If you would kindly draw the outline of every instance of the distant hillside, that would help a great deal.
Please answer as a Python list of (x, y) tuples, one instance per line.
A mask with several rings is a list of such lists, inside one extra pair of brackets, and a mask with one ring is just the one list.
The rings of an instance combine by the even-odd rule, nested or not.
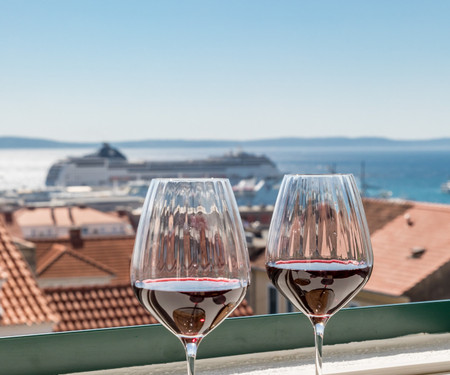
[(14, 137), (0, 137), (0, 148), (57, 148), (80, 147), (90, 147), (99, 145), (101, 143), (85, 143), (65, 142), (36, 138)]
[(442, 138), (426, 140), (396, 140), (378, 137), (361, 137), (357, 138), (341, 137), (328, 137), (326, 138), (285, 138), (261, 140), (250, 141), (247, 143), (256, 146), (277, 146), (294, 147), (298, 146), (309, 147), (389, 147), (393, 148), (398, 147), (441, 147), (450, 148), (450, 138)]
[[(346, 137), (331, 137), (327, 138), (282, 138), (238, 141), (234, 140), (149, 140), (133, 141), (111, 142), (114, 146), (122, 148), (148, 148), (211, 147), (365, 147), (414, 148), (450, 148), (450, 138), (444, 138), (425, 140), (394, 140), (386, 138), (374, 137), (348, 138)], [(98, 147), (102, 142), (67, 142), (36, 138), (12, 137), (0, 137), (0, 148), (57, 148)]]

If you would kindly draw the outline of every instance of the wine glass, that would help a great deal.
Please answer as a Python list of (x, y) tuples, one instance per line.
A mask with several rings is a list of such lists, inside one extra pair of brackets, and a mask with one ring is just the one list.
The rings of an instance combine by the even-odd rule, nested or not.
[(371, 244), (363, 206), (354, 178), (351, 174), (331, 174), (329, 175), (286, 175), (283, 179), (277, 199), (269, 231), (266, 255), (266, 266), (269, 278), (275, 286), (294, 306), (307, 315), (313, 325), (315, 334), (315, 359), (316, 375), (322, 375), (322, 349), (324, 329), (329, 318), (353, 298), (369, 279), (373, 264), (373, 258)]
[(185, 348), (189, 375), (194, 375), (194, 364), (199, 343), (207, 334), (221, 323), (239, 304), (243, 299), (250, 281), (250, 270), (248, 252), (244, 233), (236, 202), (229, 181), (225, 179), (183, 179), (153, 179), (149, 187), (138, 228), (131, 264), (131, 282), (136, 295), (140, 302), (159, 322), (180, 339)]

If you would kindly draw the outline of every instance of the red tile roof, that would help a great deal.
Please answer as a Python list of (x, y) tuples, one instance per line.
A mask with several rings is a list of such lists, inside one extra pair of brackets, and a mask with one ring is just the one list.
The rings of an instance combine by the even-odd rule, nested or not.
[[(398, 216), (402, 216), (411, 206), (411, 202), (394, 202), (386, 200), (376, 199), (368, 199), (363, 199), (363, 204), (369, 229), (370, 233), (372, 234), (381, 229), (388, 223)], [(251, 262), (252, 266), (261, 269), (265, 269), (265, 254), (261, 246), (256, 248), (251, 255)]]
[[(374, 268), (371, 278), (366, 286), (366, 290), (397, 296), (403, 295), (441, 267), (450, 262), (450, 205), (441, 205), (410, 202), (410, 207), (401, 215), (388, 222), (381, 230), (377, 230), (371, 237), (374, 254)], [(412, 257), (412, 251), (415, 247), (426, 249), (422, 256), (416, 258)], [(391, 203), (394, 210), (395, 203)]]
[(37, 260), (37, 268), (36, 273), (39, 278), (53, 278), (78, 277), (115, 276), (114, 271), (101, 263), (83, 254), (79, 251), (69, 249), (65, 246), (60, 244), (54, 244), (44, 255)]
[(0, 321), (0, 326), (13, 325), (32, 325), (44, 323), (47, 324), (55, 324), (59, 319), (58, 315), (53, 312), (49, 307), (45, 296), (38, 286), (28, 266), (21, 253), (14, 245), (9, 234), (6, 230), (2, 220), (0, 220), (0, 267), (6, 275), (7, 279), (0, 292), (0, 301), (3, 311)]
[[(131, 256), (133, 249), (135, 236), (115, 236), (109, 237), (89, 238), (83, 239), (81, 246), (73, 247), (69, 239), (47, 240), (34, 240), (33, 242), (36, 246), (36, 257), (38, 265), (47, 257), (49, 252), (54, 244), (59, 244), (82, 257), (92, 259), (97, 263), (112, 271), (117, 277), (116, 281), (129, 282), (129, 272)], [(77, 264), (73, 264), (73, 268), (71, 272), (74, 274), (82, 274), (84, 265), (81, 261)], [(53, 272), (63, 272), (63, 270), (57, 271), (57, 266), (55, 263)]]
[(378, 199), (371, 199), (363, 198), (363, 204), (370, 233), (372, 234), (381, 229), (388, 223), (395, 219), (396, 217), (403, 216), (408, 209), (412, 207), (412, 203), (405, 201), (393, 201)]
[[(129, 283), (124, 284), (98, 286), (72, 287), (49, 288), (45, 289), (50, 307), (59, 313), (61, 317), (61, 321), (56, 328), (57, 331), (61, 331), (102, 328), (146, 324), (154, 324), (158, 322), (140, 305)], [(237, 316), (252, 315), (253, 311), (244, 299), (242, 304), (235, 310), (231, 316)]]
[(23, 208), (16, 211), (14, 215), (15, 215), (18, 225), (23, 226), (53, 226), (53, 225), (66, 227), (79, 226), (90, 224), (121, 223), (129, 223), (128, 219), (124, 217), (120, 217), (99, 211), (95, 209), (87, 207), (70, 207), (65, 206), (61, 207), (51, 207)]
[[(370, 280), (366, 286), (366, 290), (393, 296), (400, 296), (407, 295), (409, 291), (440, 268), (450, 263), (450, 205), (443, 205), (427, 203), (371, 199), (363, 199), (363, 202), (371, 238), (374, 255), (374, 269)], [(261, 251), (252, 258), (252, 266), (261, 269), (265, 269), (265, 251)], [(426, 248), (425, 254), (418, 258), (411, 258), (412, 248)]]

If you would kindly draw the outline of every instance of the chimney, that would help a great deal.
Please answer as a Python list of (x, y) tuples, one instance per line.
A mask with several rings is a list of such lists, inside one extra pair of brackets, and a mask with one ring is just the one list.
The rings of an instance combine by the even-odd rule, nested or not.
[(408, 213), (409, 214), (405, 214), (404, 217), (408, 226), (410, 226), (414, 225), (414, 223), (412, 219), (410, 214)]
[(8, 210), (9, 211), (4, 212), (4, 217), (6, 224), (12, 224), (13, 220), (13, 212)]
[(421, 258), (426, 251), (426, 248), (422, 247), (413, 247), (411, 250), (411, 258), (415, 258), (416, 259)]
[(71, 246), (75, 249), (78, 248), (82, 248), (83, 246), (83, 240), (81, 236), (81, 228), (77, 227), (74, 227), (69, 230), (69, 234)]

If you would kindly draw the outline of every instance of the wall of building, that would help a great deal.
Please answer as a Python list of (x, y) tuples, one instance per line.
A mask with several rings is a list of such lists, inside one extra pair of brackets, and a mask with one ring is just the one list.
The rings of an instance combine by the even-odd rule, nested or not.
[(405, 294), (409, 297), (412, 302), (419, 301), (435, 300), (444, 299), (450, 299), (450, 261), (430, 275), (426, 278), (420, 282), (413, 288), (407, 292)]
[[(270, 312), (270, 306), (269, 289), (274, 287), (272, 283), (268, 277), (265, 269), (252, 268), (252, 283), (247, 296), (247, 300), (256, 315), (262, 315)], [(290, 311), (288, 302), (282, 294), (276, 291), (277, 306), (276, 313), (282, 313), (295, 311), (295, 308), (292, 307)]]

